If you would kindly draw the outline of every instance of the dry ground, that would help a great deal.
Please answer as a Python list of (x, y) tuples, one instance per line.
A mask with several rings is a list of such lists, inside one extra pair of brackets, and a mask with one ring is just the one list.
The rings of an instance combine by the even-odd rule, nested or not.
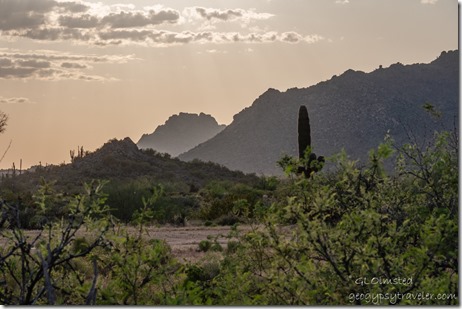
[[(229, 226), (209, 227), (201, 226), (192, 226), (188, 227), (156, 227), (148, 228), (148, 232), (150, 237), (164, 240), (171, 246), (173, 254), (181, 261), (185, 260), (188, 261), (193, 262), (198, 260), (206, 254), (197, 250), (200, 241), (209, 239), (207, 237), (214, 237), (209, 241), (212, 241), (216, 236), (218, 242), (225, 250), (228, 240), (226, 237), (229, 233), (231, 229)], [(252, 228), (249, 226), (239, 226), (238, 231), (247, 231)]]
[[(148, 227), (146, 237), (164, 240), (171, 246), (173, 255), (181, 262), (196, 262), (206, 255), (204, 254), (206, 253), (198, 251), (198, 245), (200, 241), (209, 239), (211, 241), (216, 238), (220, 244), (225, 250), (228, 240), (227, 236), (231, 230), (231, 227), (227, 226), (208, 227), (202, 226), (188, 226), (184, 227), (164, 226), (162, 227)], [(27, 236), (31, 241), (38, 234), (38, 230), (29, 230), (25, 232)], [(252, 228), (246, 225), (238, 226), (238, 230), (243, 232), (248, 231)], [(0, 236), (0, 247), (6, 246), (8, 240)], [(127, 229), (130, 234), (136, 233), (136, 229), (133, 227), (122, 227)], [(78, 236), (84, 236), (85, 232), (78, 232)]]

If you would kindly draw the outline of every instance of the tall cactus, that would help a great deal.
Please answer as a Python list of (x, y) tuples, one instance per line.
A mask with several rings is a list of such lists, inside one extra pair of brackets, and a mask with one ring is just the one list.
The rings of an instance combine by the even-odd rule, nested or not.
[(310, 123), (308, 113), (306, 106), (301, 105), (299, 109), (298, 126), (298, 139), (299, 153), (299, 157), (301, 160), (304, 156), (305, 151), (309, 145), (311, 148), (311, 136)]
[(303, 165), (298, 167), (298, 172), (301, 173), (303, 172), (306, 178), (309, 178), (313, 172), (319, 171), (322, 167), (325, 161), (323, 156), (317, 157), (315, 153), (310, 153), (307, 162), (305, 156), (305, 152), (309, 146), (311, 149), (311, 131), (308, 113), (306, 107), (302, 105), (299, 109), (298, 128), (298, 136), (299, 158)]

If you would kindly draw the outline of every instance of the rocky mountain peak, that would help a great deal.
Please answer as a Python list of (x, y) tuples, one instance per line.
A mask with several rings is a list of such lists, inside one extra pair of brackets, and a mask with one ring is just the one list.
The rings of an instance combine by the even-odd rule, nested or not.
[(123, 153), (138, 152), (138, 148), (134, 142), (128, 137), (125, 138), (121, 140), (113, 139), (104, 144), (101, 148), (100, 151), (117, 153)]
[(144, 134), (140, 139), (137, 144), (141, 149), (145, 149), (150, 148), (162, 153), (167, 153), (173, 156), (176, 156), (188, 150), (209, 139), (223, 130), (226, 125), (219, 125), (215, 118), (208, 114), (203, 113), (197, 114), (181, 112), (178, 114), (170, 116), (164, 124), (157, 127), (153, 133), (149, 134)]
[(450, 67), (448, 66), (454, 67), (454, 63), (459, 63), (459, 52), (458, 50), (455, 50), (451, 51), (443, 51), (438, 58), (434, 60), (431, 64), (435, 64), (444, 67)]
[(82, 162), (76, 161), (77, 164), (84, 163), (89, 164), (93, 163), (98, 162), (102, 159), (112, 157), (112, 158), (127, 159), (135, 159), (140, 156), (139, 150), (136, 144), (129, 138), (127, 137), (121, 140), (114, 139), (110, 140), (98, 149), (83, 158)]

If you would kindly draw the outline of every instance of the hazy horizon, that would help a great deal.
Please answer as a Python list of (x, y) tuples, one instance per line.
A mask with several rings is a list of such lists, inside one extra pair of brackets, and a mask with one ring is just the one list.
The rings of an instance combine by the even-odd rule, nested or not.
[(70, 161), (69, 150), (82, 146), (92, 152), (110, 139), (130, 137), (136, 143), (143, 134), (151, 133), (172, 115), (182, 112), (211, 114), (220, 124), (230, 124), (235, 114), (247, 107), (269, 87), (283, 91), (295, 87), (308, 87), (351, 69), (369, 72), (381, 66), (387, 67), (396, 62), (407, 64), (432, 62), (443, 51), (458, 49), (458, 2), (453, 0), (291, 0), (237, 0), (233, 1), (193, 0), (162, 1), (134, 0), (2, 0), (0, 7), (0, 110), (9, 115), (7, 130), (0, 137), (0, 157), (12, 141), (11, 147), (0, 164), (0, 168), (10, 168), (14, 162), (18, 169), (21, 158), (24, 169), (40, 163), (57, 164)]

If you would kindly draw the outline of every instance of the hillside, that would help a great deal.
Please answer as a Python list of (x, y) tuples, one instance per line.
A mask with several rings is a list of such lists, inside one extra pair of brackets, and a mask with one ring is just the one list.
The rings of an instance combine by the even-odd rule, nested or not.
[(250, 184), (257, 180), (257, 177), (230, 170), (217, 164), (194, 161), (190, 162), (184, 162), (164, 154), (160, 154), (150, 150), (139, 150), (130, 137), (122, 140), (111, 140), (95, 151), (82, 157), (76, 157), (71, 164), (57, 166), (35, 167), (35, 172), (27, 172), (2, 180), (2, 187), (9, 187), (17, 191), (21, 191), (34, 188), (40, 183), (42, 178), (49, 182), (54, 181), (57, 189), (63, 188), (70, 194), (76, 189), (81, 189), (82, 182), (88, 182), (94, 179), (108, 180), (112, 182), (129, 181), (139, 179), (146, 179), (153, 184), (160, 183), (181, 184), (199, 188), (213, 180), (225, 180)]
[(201, 143), (206, 141), (214, 136), (225, 128), (225, 125), (219, 125), (215, 119), (210, 115), (202, 113), (198, 114), (182, 113), (178, 115), (173, 115), (162, 125), (158, 126), (154, 132), (150, 134), (144, 134), (140, 139), (137, 144), (139, 148), (144, 149), (150, 148), (162, 153), (167, 153), (174, 157), (193, 148)]
[[(341, 75), (307, 88), (294, 88), (283, 92), (273, 89), (269, 89), (254, 101), (252, 105), (234, 116), (233, 122), (213, 138), (178, 157), (186, 161), (194, 159), (219, 163), (231, 169), (264, 174), (281, 174), (276, 164), (283, 154), (297, 156), (297, 121), (299, 105), (306, 105), (310, 116), (313, 148), (316, 153), (328, 156), (337, 153), (343, 148), (352, 159), (365, 159), (369, 149), (376, 147), (383, 140), (387, 130), (398, 143), (408, 142), (408, 132), (412, 132), (419, 140), (426, 137), (436, 129), (451, 128), (458, 123), (459, 85), (459, 51), (444, 52), (435, 60), (428, 64), (403, 65), (399, 62), (387, 68), (379, 68), (370, 73), (348, 70)], [(437, 121), (422, 108), (425, 103), (431, 103), (443, 116)]]

